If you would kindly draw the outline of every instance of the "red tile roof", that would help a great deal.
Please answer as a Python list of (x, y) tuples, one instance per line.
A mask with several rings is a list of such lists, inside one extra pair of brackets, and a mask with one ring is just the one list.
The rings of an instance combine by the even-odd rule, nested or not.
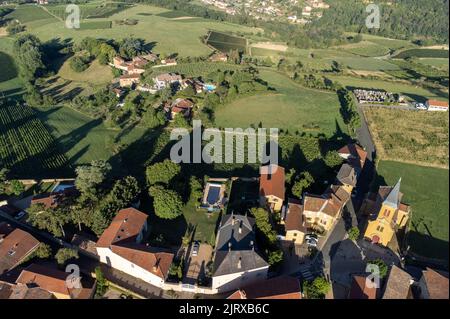
[(349, 295), (349, 299), (376, 299), (377, 293), (377, 288), (373, 287), (369, 288), (366, 284), (366, 276), (353, 276), (353, 278), (351, 286)]
[[(362, 147), (357, 144), (353, 143), (354, 144), (348, 144), (340, 149), (338, 151), (339, 154), (344, 155), (350, 156), (349, 161), (348, 159), (349, 164), (360, 169), (362, 169), (365, 163), (365, 161), (367, 157), (367, 153)], [(359, 163), (355, 161), (355, 160), (359, 160)]]
[(263, 196), (268, 196), (272, 195), (284, 200), (285, 194), (285, 170), (283, 167), (273, 164), (269, 165), (260, 167), (260, 194)]
[(304, 232), (306, 231), (306, 228), (303, 223), (303, 206), (297, 202), (294, 202), (294, 201), (290, 199), (288, 204), (288, 208), (286, 217), (285, 222), (285, 230), (288, 231), (292, 230), (296, 230)]
[(426, 102), (428, 102), (428, 105), (432, 106), (443, 107), (448, 108), (449, 104), (448, 105), (448, 101), (442, 101), (431, 99), (430, 99)]
[(136, 244), (123, 244), (119, 245), (112, 245), (111, 250), (116, 254), (138, 266), (146, 270), (163, 279), (167, 277), (169, 270), (170, 266), (172, 263), (174, 255), (167, 252), (155, 251), (155, 249), (148, 247), (144, 245)]
[(298, 279), (293, 277), (285, 276), (280, 276), (252, 284), (240, 289), (232, 294), (226, 299), (302, 299), (300, 283)]
[(39, 245), (41, 243), (30, 234), (20, 229), (16, 229), (6, 236), (0, 244), (0, 274), (1, 274), (15, 267), (37, 248)]
[(52, 293), (56, 293), (64, 295), (70, 296), (70, 291), (66, 284), (66, 279), (69, 274), (61, 271), (40, 265), (36, 264), (32, 264), (24, 270), (22, 272), (16, 282), (22, 284), (34, 284), (39, 287)]
[(136, 239), (142, 230), (147, 219), (148, 215), (133, 208), (127, 208), (119, 211), (108, 228), (104, 232), (95, 246), (100, 247), (110, 248), (112, 252), (140, 267), (164, 279), (167, 275), (174, 256), (173, 254), (156, 250), (147, 246), (136, 243)]
[(449, 299), (449, 280), (448, 273), (444, 272), (440, 273), (428, 267), (423, 273), (423, 279), (427, 287), (430, 299)]
[(108, 247), (112, 244), (117, 242), (131, 240), (135, 240), (141, 231), (148, 217), (148, 215), (136, 209), (132, 208), (127, 208), (119, 211), (111, 223), (110, 226), (106, 229), (97, 242), (97, 247)]

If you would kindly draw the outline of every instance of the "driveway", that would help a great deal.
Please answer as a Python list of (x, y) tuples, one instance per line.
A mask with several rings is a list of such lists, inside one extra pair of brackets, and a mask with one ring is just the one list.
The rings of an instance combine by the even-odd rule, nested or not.
[(199, 248), (197, 256), (192, 256), (191, 249), (187, 250), (190, 256), (186, 258), (186, 272), (182, 282), (185, 284), (192, 284), (192, 285), (196, 284), (198, 280), (203, 280), (206, 276), (206, 268), (207, 264), (211, 261), (211, 257), (213, 252), (213, 248), (210, 245), (202, 243)]

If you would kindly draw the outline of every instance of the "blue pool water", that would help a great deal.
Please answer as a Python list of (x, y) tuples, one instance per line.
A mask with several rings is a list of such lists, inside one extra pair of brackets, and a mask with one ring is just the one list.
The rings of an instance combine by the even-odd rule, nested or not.
[(212, 84), (205, 84), (205, 87), (207, 91), (212, 91), (216, 89), (216, 86)]

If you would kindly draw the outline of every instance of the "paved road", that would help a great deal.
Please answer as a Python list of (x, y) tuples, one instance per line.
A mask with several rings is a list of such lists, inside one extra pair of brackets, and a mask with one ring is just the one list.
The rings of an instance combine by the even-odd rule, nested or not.
[(417, 111), (419, 110), (409, 104), (407, 105), (389, 105), (379, 104), (363, 103), (358, 104), (362, 107), (376, 107), (392, 109), (404, 110), (408, 110)]

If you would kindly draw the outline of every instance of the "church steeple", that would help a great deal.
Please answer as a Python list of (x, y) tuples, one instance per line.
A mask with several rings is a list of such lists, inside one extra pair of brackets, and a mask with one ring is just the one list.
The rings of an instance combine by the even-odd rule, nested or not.
[(384, 201), (383, 204), (393, 208), (397, 210), (398, 206), (400, 198), (400, 190), (401, 178), (400, 178), (389, 194)]

